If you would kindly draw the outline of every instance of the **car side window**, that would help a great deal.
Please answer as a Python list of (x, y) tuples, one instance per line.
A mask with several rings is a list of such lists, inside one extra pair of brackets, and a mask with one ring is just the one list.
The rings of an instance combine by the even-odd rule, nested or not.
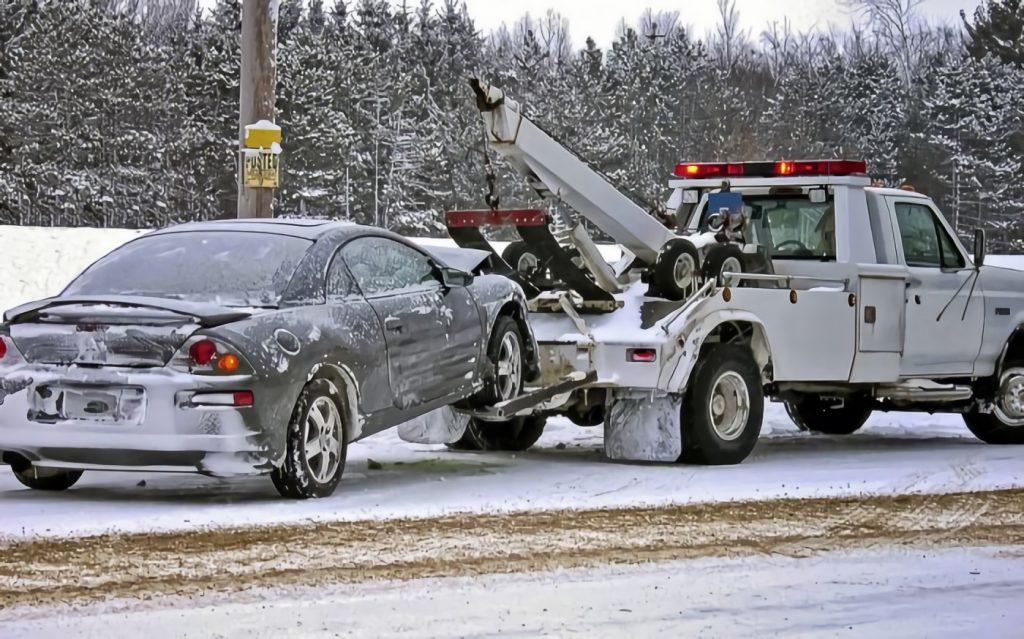
[(339, 252), (332, 261), (327, 275), (326, 288), (328, 299), (335, 298), (343, 298), (359, 292), (355, 282)]
[(441, 287), (434, 274), (434, 268), (428, 256), (404, 244), (383, 237), (365, 237), (356, 239), (343, 246), (341, 253), (350, 271), (363, 294), (369, 296), (399, 292), (410, 289)]
[(905, 261), (908, 266), (938, 268), (963, 268), (965, 264), (963, 256), (957, 249), (955, 243), (940, 223), (932, 209), (921, 204), (897, 203), (895, 207), (897, 222), (899, 226)]

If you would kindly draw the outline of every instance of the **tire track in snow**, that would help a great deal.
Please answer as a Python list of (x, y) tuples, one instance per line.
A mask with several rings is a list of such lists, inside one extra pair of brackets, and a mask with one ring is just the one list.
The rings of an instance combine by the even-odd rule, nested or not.
[(225, 529), (0, 542), (0, 609), (117, 598), (155, 598), (165, 595), (191, 596), (249, 588), (550, 570), (556, 568), (683, 559), (699, 557), (762, 554), (804, 556), (822, 551), (880, 546), (1024, 546), (1024, 488), (989, 492), (735, 502), (642, 508), (453, 515), (436, 518), (302, 524)]

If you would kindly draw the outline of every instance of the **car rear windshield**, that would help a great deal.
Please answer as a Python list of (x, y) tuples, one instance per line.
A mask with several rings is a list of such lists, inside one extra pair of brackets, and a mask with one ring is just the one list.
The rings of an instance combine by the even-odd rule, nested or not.
[(312, 243), (305, 239), (266, 233), (227, 231), (195, 231), (146, 236), (120, 247), (88, 268), (65, 289), (62, 295), (123, 295), (161, 297), (191, 301), (199, 301), (234, 307), (271, 307), (277, 305), (298, 264)]

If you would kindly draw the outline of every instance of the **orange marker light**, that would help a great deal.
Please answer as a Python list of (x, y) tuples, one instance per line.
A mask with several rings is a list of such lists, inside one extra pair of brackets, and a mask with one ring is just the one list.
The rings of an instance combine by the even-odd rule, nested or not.
[(217, 366), (220, 371), (229, 373), (234, 372), (238, 369), (240, 363), (238, 357), (232, 354), (225, 354), (218, 359)]

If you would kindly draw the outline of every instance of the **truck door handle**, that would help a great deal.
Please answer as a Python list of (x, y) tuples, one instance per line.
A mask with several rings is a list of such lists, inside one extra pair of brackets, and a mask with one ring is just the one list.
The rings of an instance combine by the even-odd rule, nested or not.
[(394, 318), (386, 318), (385, 321), (385, 327), (388, 331), (397, 333), (401, 333), (403, 329), (403, 324), (400, 319)]

